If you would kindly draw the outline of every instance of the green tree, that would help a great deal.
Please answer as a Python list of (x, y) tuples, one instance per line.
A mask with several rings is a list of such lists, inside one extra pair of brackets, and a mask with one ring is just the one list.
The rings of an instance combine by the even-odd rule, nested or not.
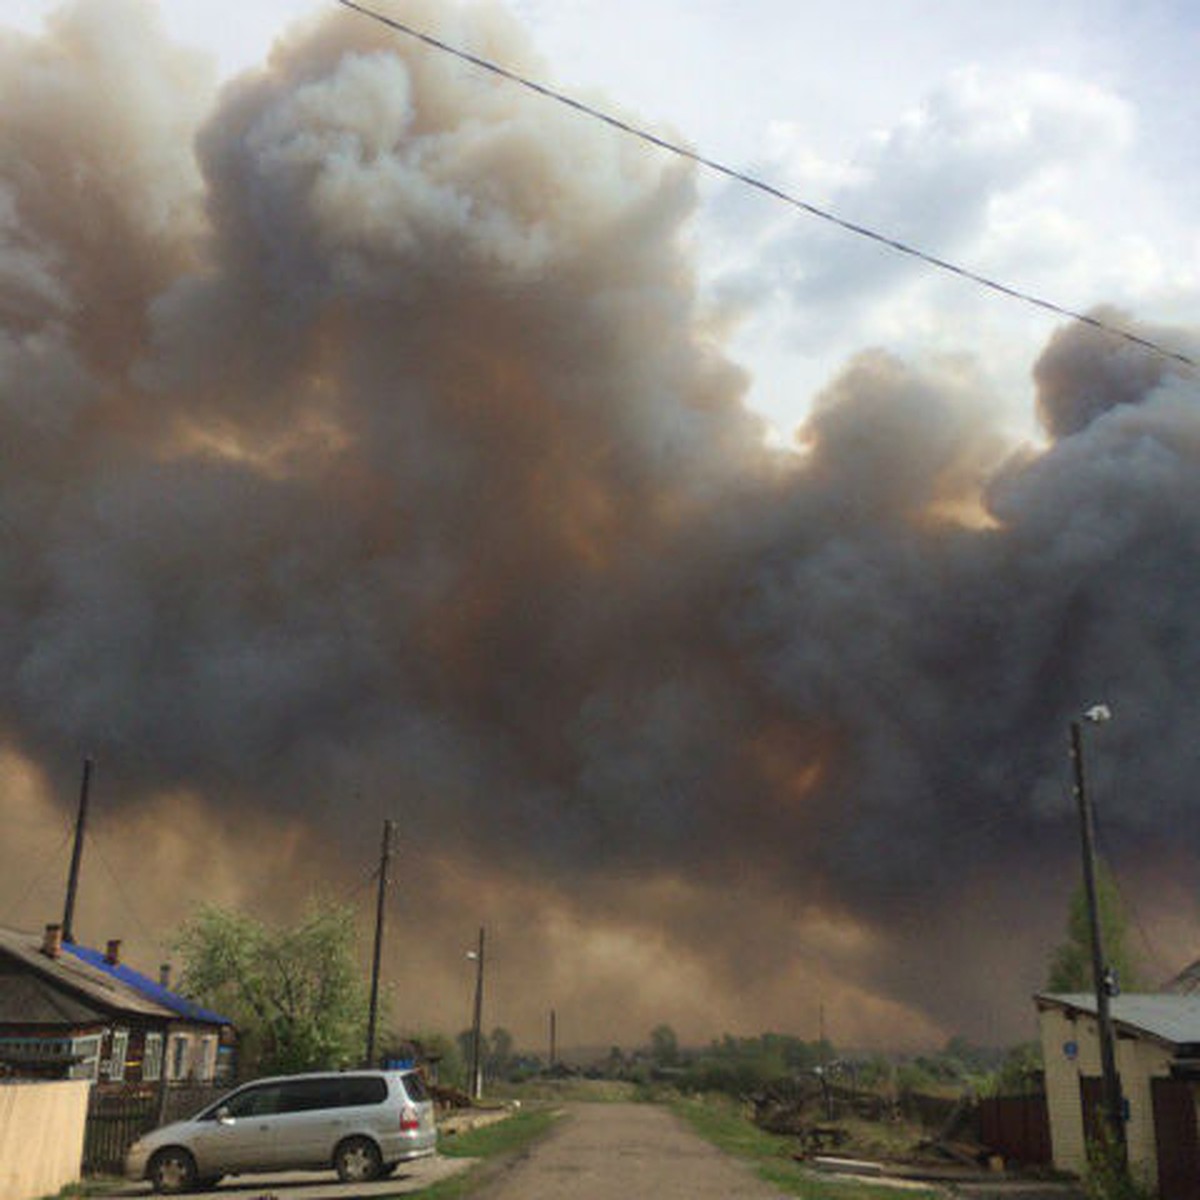
[(313, 900), (297, 925), (272, 929), (244, 913), (208, 905), (182, 927), (175, 944), (183, 960), (182, 990), (230, 1018), (239, 1031), (239, 1058), (243, 1074), (342, 1067), (360, 1061), (365, 1045), (366, 991), (355, 955), (355, 923), (353, 910), (322, 900)]
[(457, 1040), (442, 1032), (420, 1030), (409, 1034), (390, 1034), (390, 1042), (398, 1046), (409, 1045), (417, 1050), (416, 1058), (428, 1062), (431, 1078), (446, 1087), (465, 1088), (467, 1069)]
[(1039, 1077), (1043, 1069), (1043, 1060), (1040, 1042), (1019, 1043), (1008, 1051), (996, 1076), (995, 1085), (996, 1094), (1005, 1096), (1029, 1094), (1038, 1091), (1040, 1086)]
[[(1090, 930), (1085, 889), (1081, 883), (1072, 895), (1068, 912), (1067, 939), (1053, 951), (1045, 990), (1052, 992), (1091, 992), (1093, 985)], [(1131, 991), (1138, 988), (1138, 973), (1127, 942), (1127, 919), (1115, 879), (1109, 870), (1101, 862), (1096, 871), (1097, 908), (1106, 965), (1114, 970), (1122, 990)]]
[(668, 1067), (676, 1065), (679, 1060), (679, 1049), (677, 1037), (673, 1029), (668, 1024), (660, 1024), (651, 1033), (651, 1056), (655, 1065), (661, 1067)]
[[(469, 1079), (474, 1052), (474, 1029), (466, 1029), (456, 1035), (456, 1042), (461, 1060), (464, 1065), (464, 1078)], [(486, 1070), (486, 1064), (490, 1053), (489, 1040), (486, 1031), (480, 1030), (479, 1065)]]
[(493, 1079), (506, 1078), (513, 1067), (515, 1056), (515, 1048), (513, 1036), (506, 1028), (498, 1026), (493, 1029), (487, 1044), (487, 1054), (485, 1062), (485, 1071)]

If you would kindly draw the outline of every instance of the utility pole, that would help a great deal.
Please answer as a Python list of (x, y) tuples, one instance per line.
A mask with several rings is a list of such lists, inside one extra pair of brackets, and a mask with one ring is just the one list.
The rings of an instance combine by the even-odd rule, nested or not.
[(482, 1065), (481, 1061), (482, 1017), (484, 970), (485, 956), (485, 929), (481, 926), (479, 930), (477, 950), (469, 953), (468, 957), (474, 958), (477, 966), (473, 1014), (473, 1031), (470, 1091), (473, 1098), (477, 1100), (482, 1098)]
[[(1115, 1056), (1115, 1044), (1110, 1007), (1110, 982), (1105, 963), (1097, 897), (1094, 820), (1092, 808), (1085, 787), (1081, 728), (1078, 720), (1070, 724), (1071, 754), (1074, 771), (1074, 788), (1080, 824), (1083, 871), (1091, 946), (1092, 969), (1100, 1050), (1103, 1093), (1104, 1123), (1123, 1170), (1127, 1152), (1122, 1097)], [(1111, 714), (1105, 705), (1096, 705), (1084, 715), (1092, 724), (1110, 720)]]
[(829, 1077), (829, 1063), (826, 1050), (825, 1013), (824, 1003), (820, 1003), (819, 1008), (819, 1055), (820, 1061), (818, 1069), (826, 1111), (826, 1119), (831, 1122), (834, 1120), (834, 1112), (833, 1101)]
[(95, 761), (89, 756), (84, 759), (79, 802), (75, 830), (73, 851), (69, 871), (62, 927), (63, 942), (75, 943), (73, 924), (75, 905), (82, 855), (90, 788), (91, 777)]
[(549, 1044), (549, 1058), (548, 1065), (550, 1069), (553, 1069), (556, 1060), (557, 1046), (557, 1019), (555, 1010), (551, 1008), (549, 1030), (550, 1035)]
[(394, 821), (384, 820), (382, 843), (378, 880), (377, 902), (366, 1050), (365, 1067), (374, 1065), (378, 1009), (378, 997), (384, 927), (386, 894), (388, 886), (393, 834), (395, 828)]

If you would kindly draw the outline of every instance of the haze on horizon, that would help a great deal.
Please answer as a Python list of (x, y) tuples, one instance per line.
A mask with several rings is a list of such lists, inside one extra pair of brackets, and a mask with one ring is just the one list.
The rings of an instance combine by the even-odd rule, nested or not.
[[(632, 1044), (666, 1020), (687, 1040), (773, 1029), (814, 1038), (820, 1006), (837, 1045), (920, 1045), (961, 1033), (991, 1044), (1022, 1038), (1078, 872), (1066, 753), (1067, 721), (1101, 699), (1116, 719), (1088, 741), (1089, 762), (1113, 865), (1153, 940), (1147, 972), (1166, 976), (1195, 956), (1200, 557), (1200, 416), (1192, 372), (1082, 326), (1049, 327), (1032, 371), (1042, 442), (1017, 444), (1004, 397), (970, 345), (903, 354), (864, 344), (810, 397), (792, 449), (773, 446), (696, 263), (698, 181), (693, 169), (338, 11), (288, 31), (265, 64), (216, 89), (204, 59), (168, 41), (148, 4), (81, 0), (37, 33), (0, 33), (0, 657), (8, 684), (0, 695), (0, 921), (34, 927), (58, 915), (55, 864), (84, 753), (97, 756), (96, 829), (105, 854), (87, 865), (78, 924), (84, 941), (125, 935), (152, 968), (161, 941), (204, 899), (284, 919), (315, 889), (358, 895), (387, 816), (402, 827), (388, 970), (399, 1023), (452, 1030), (466, 1025), (470, 980), (462, 955), (483, 921), (492, 946), (488, 1019), (535, 1046), (553, 1006), (569, 1042)], [(411, 3), (413, 21), (516, 68), (540, 66), (525, 29), (500, 7)], [(818, 332), (877, 270), (851, 251), (794, 260)], [(1198, 331), (1101, 308), (1105, 315), (1194, 357)], [(1070, 126), (1072, 109), (1051, 89), (1044, 110)]]

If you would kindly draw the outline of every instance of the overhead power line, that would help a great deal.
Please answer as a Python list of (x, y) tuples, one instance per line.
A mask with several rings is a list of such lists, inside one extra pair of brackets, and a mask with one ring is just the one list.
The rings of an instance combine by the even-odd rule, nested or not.
[(756, 190), (837, 227), (997, 293), (1085, 325), (1135, 345), (1157, 355), (1193, 368), (1199, 365), (1195, 359), (1125, 329), (1009, 285), (836, 214), (793, 195), (768, 182), (731, 167), (516, 72), (443, 41), (408, 24), (351, 0), (336, 0), (343, 6), (420, 42), (570, 108), (586, 116)]

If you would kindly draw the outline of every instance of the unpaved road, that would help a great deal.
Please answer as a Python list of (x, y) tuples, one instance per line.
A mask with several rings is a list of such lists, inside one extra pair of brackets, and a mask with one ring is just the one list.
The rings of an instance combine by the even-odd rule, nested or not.
[(660, 1106), (641, 1104), (583, 1104), (570, 1107), (556, 1130), (505, 1169), (503, 1173), (476, 1196), (481, 1200), (728, 1200), (779, 1200), (781, 1193), (756, 1177), (750, 1168), (722, 1154), (691, 1131), (682, 1121)]

